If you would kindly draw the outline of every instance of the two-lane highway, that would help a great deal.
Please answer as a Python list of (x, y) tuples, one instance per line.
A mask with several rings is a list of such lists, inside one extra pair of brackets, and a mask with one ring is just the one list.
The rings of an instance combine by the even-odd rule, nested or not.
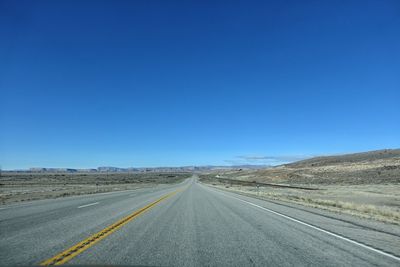
[(5, 207), (0, 213), (1, 238), (0, 245), (0, 262), (5, 265), (50, 264), (92, 264), (170, 266), (363, 266), (400, 266), (400, 231), (397, 226), (386, 226), (381, 224), (371, 227), (344, 219), (339, 216), (246, 197), (212, 188), (198, 183), (195, 177), (180, 184), (98, 195), (92, 195), (33, 202), (26, 205)]

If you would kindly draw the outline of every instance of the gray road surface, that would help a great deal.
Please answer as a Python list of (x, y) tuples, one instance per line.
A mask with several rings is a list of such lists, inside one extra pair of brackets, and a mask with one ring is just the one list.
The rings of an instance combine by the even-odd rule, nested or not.
[(218, 190), (198, 183), (195, 177), (177, 185), (160, 186), (129, 191), (37, 201), (25, 204), (4, 206), (0, 206), (0, 261), (2, 265), (36, 265), (70, 247), (163, 196), (180, 189), (176, 194), (164, 200), (70, 260), (68, 264), (140, 265), (151, 266), (400, 266), (400, 229), (396, 226), (359, 220), (354, 218), (283, 203), (264, 201)]

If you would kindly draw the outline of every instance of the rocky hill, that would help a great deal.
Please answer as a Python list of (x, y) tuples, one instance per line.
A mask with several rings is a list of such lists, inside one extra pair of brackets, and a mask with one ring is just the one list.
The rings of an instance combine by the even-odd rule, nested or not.
[(221, 172), (217, 174), (225, 178), (268, 183), (301, 184), (376, 184), (396, 184), (400, 183), (400, 149), (387, 149), (383, 150), (374, 151), (343, 155), (339, 155), (313, 158), (271, 168), (252, 171), (231, 171)]
[(356, 163), (365, 162), (373, 162), (377, 160), (381, 160), (400, 159), (400, 149), (385, 149), (381, 150), (371, 151), (366, 152), (349, 154), (341, 155), (328, 156), (316, 157), (284, 165), (290, 167), (303, 167), (324, 166), (342, 164)]

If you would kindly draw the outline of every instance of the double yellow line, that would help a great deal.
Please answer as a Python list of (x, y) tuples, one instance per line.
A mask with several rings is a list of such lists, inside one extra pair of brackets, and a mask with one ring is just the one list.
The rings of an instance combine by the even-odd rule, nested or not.
[(82, 241), (58, 254), (40, 263), (40, 265), (45, 266), (59, 265), (63, 264), (67, 262), (89, 248), (126, 224), (145, 212), (164, 200), (172, 196), (181, 190), (177, 190), (162, 197), (127, 216), (119, 220), (113, 224), (96, 233)]

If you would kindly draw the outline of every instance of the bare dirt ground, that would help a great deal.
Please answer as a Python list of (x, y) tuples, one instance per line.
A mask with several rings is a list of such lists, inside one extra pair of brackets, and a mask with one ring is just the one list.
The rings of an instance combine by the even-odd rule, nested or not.
[(7, 204), (17, 202), (29, 201), (50, 198), (55, 198), (75, 195), (90, 194), (114, 191), (127, 190), (154, 186), (158, 184), (162, 184), (177, 183), (190, 176), (190, 174), (182, 173), (108, 173), (110, 174), (102, 173), (89, 174), (83, 173), (58, 173), (54, 174), (48, 173), (22, 173), (2, 172), (0, 179), (0, 204)]
[[(340, 156), (320, 157), (267, 169), (226, 171), (211, 172), (200, 176), (201, 181), (223, 189), (262, 198), (286, 201), (358, 216), (396, 224), (400, 224), (400, 150), (384, 150)], [(282, 188), (259, 184), (257, 189), (257, 183), (267, 183), (309, 187), (318, 190), (307, 190), (288, 188)], [(230, 183), (229, 179), (236, 181)], [(243, 180), (243, 184), (237, 183)], [(254, 185), (248, 184), (253, 181)]]

